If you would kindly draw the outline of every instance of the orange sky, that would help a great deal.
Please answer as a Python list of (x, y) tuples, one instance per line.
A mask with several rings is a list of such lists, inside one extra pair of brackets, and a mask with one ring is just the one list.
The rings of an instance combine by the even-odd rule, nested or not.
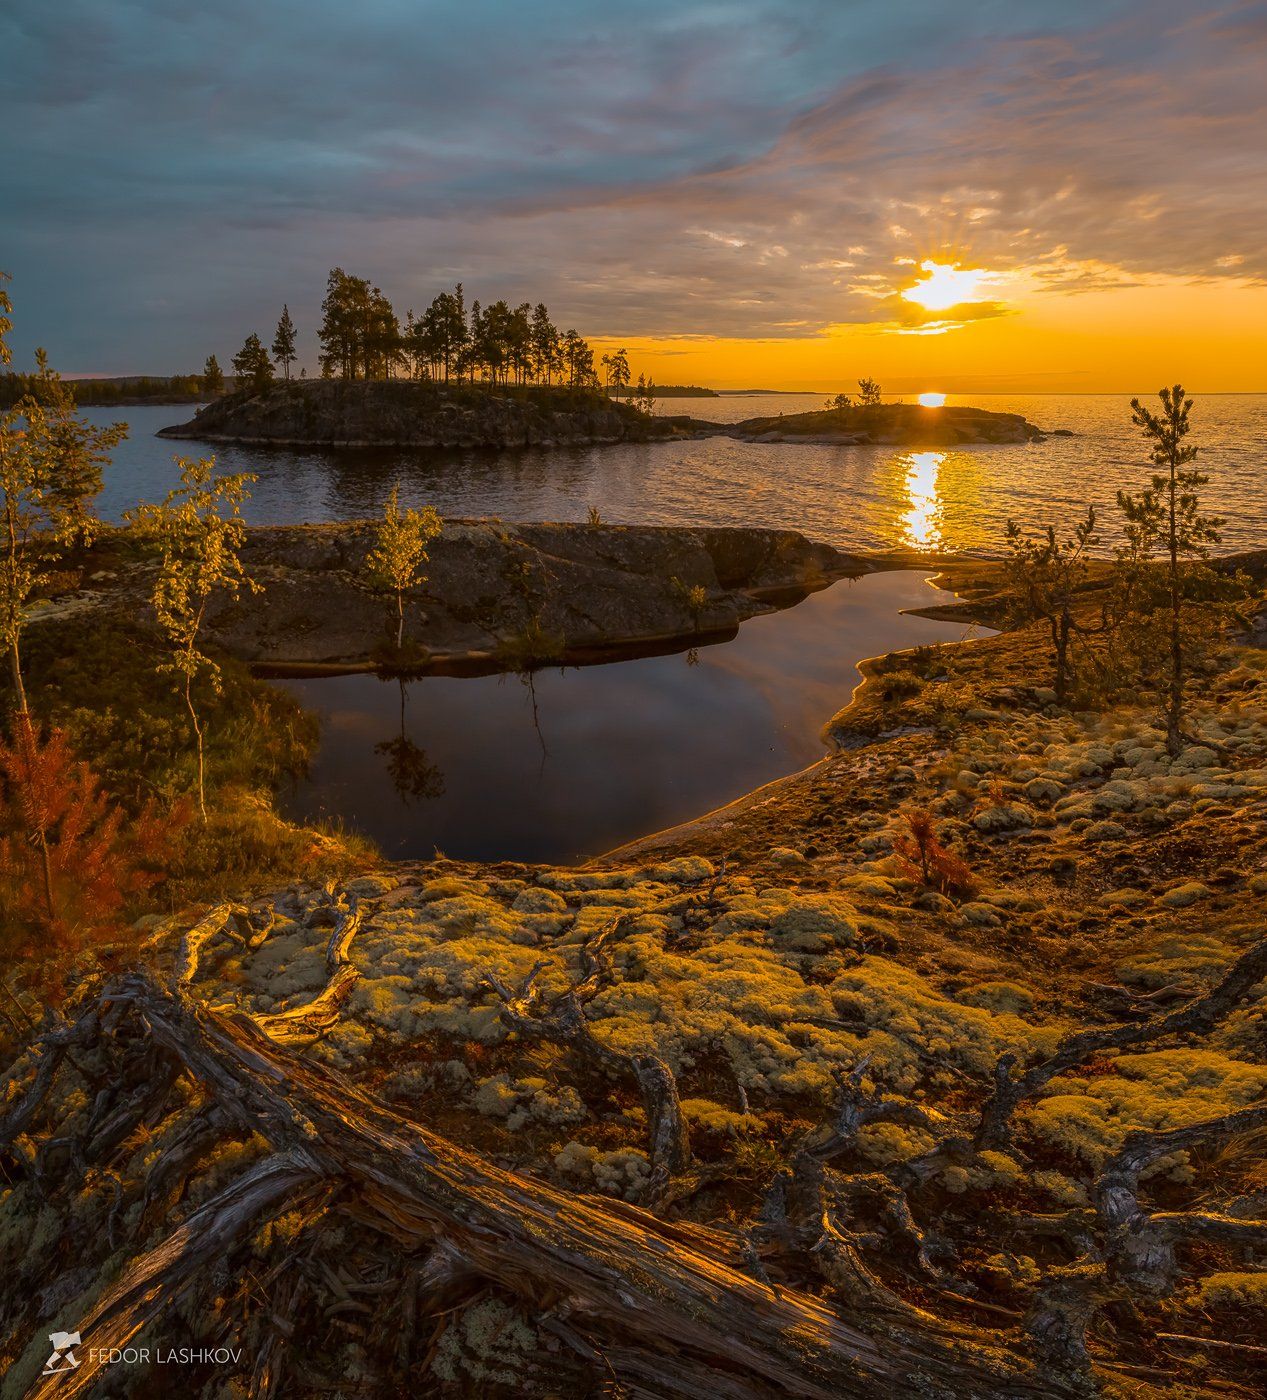
[[(461, 281), (468, 301), (547, 304), (559, 327), (630, 351), (634, 366), (662, 381), (839, 391), (868, 373), (893, 392), (1149, 391), (1178, 377), (1195, 391), (1267, 391), (1267, 6), (1260, 0), (1017, 0), (972, 5), (894, 0), (643, 0), (632, 23), (627, 7), (535, 0), (534, 4), (307, 0), (300, 45), (286, 7), (226, 0), (214, 7), (82, 3), (93, 23), (67, 26), (63, 5), (9, 0), (3, 126), (24, 135), (7, 167), (3, 269), (13, 276), (15, 361), (27, 366), (42, 343), (63, 373), (195, 371), (213, 351), (225, 365), (251, 332), (268, 342), (284, 302), (298, 327), (300, 363), (316, 373), (321, 292), (334, 265), (378, 285), (403, 315)], [(930, 298), (907, 296), (932, 262), (948, 269)]]
[[(760, 387), (835, 391), (868, 374), (896, 393), (935, 388), (955, 392), (1141, 392), (1178, 380), (1195, 392), (1267, 392), (1267, 286), (1238, 279), (1194, 281), (1156, 276), (1125, 285), (1082, 291), (1036, 288), (1024, 274), (1015, 274), (991, 290), (998, 314), (950, 322), (945, 329), (919, 334), (885, 321), (837, 326), (820, 335), (794, 339), (732, 339), (701, 337), (624, 339), (634, 373), (647, 372), (659, 383), (694, 383), (720, 388)], [(616, 341), (599, 339), (600, 351), (614, 348)]]

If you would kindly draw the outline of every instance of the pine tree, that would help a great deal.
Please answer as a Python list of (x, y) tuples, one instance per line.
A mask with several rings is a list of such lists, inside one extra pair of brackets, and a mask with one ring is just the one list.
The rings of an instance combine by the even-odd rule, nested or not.
[(128, 424), (120, 421), (105, 427), (92, 426), (80, 419), (72, 392), (49, 365), (46, 352), (41, 348), (36, 350), (37, 370), (35, 391), (42, 408), (41, 475), (45, 510), (57, 520), (60, 537), (82, 550), (90, 540), (96, 522), (90, 506), (103, 488), (102, 468), (110, 459), (110, 451), (128, 436)]
[(622, 348), (612, 354), (603, 356), (601, 361), (609, 386), (619, 398), (630, 384), (630, 369), (626, 350)]
[(363, 354), (366, 378), (392, 378), (395, 369), (403, 360), (400, 325), (392, 305), (379, 288), (374, 287), (370, 294), (363, 334)]
[(858, 380), (859, 394), (859, 403), (864, 407), (878, 406), (882, 400), (882, 394), (881, 387), (878, 382), (870, 378), (863, 378)]
[(290, 364), (297, 358), (296, 343), (296, 331), (288, 309), (288, 305), (284, 304), (283, 311), (278, 323), (273, 343), (271, 348), (273, 359), (283, 367), (284, 377), (288, 383), (290, 376)]
[(236, 599), (244, 589), (255, 592), (257, 587), (246, 575), (238, 555), (246, 533), (240, 510), (256, 477), (248, 473), (215, 477), (215, 457), (199, 460), (176, 458), (181, 484), (170, 492), (162, 503), (141, 505), (126, 517), (144, 539), (153, 540), (160, 553), (160, 566), (151, 597), (156, 617), (171, 654), (159, 669), (174, 677), (188, 711), (196, 745), (198, 802), (202, 818), (206, 824), (204, 726), (195, 695), (195, 684), (204, 679), (214, 695), (221, 691), (220, 666), (202, 650), (202, 634), (208, 607), (216, 591)]
[(568, 382), (571, 387), (587, 387), (597, 383), (592, 349), (575, 329), (568, 329), (563, 338), (562, 349), (563, 359), (568, 375)]
[(633, 398), (633, 406), (640, 412), (648, 416), (653, 415), (655, 404), (655, 386), (653, 381), (640, 373)]
[(209, 397), (214, 397), (223, 394), (225, 385), (223, 373), (220, 367), (216, 355), (210, 354), (206, 360), (202, 377), (202, 392)]
[(356, 325), (359, 303), (368, 297), (368, 284), (350, 277), (338, 266), (328, 273), (326, 294), (322, 304), (322, 320), (318, 333), (322, 351), (320, 358), (322, 376), (328, 378), (338, 373), (344, 380), (357, 376)]
[(1048, 627), (1054, 654), (1053, 686), (1059, 703), (1064, 704), (1074, 672), (1072, 645), (1078, 635), (1104, 630), (1079, 621), (1074, 609), (1075, 596), (1088, 575), (1088, 553), (1098, 542), (1095, 510), (1089, 506), (1084, 518), (1077, 523), (1070, 538), (1059, 539), (1055, 525), (1048, 525), (1037, 540), (1025, 537), (1014, 520), (1007, 523), (1006, 540), (1009, 553), (1003, 568), (1011, 590), (1008, 610), (1012, 623), (1044, 622)]
[(252, 332), (246, 339), (241, 350), (233, 358), (232, 365), (240, 387), (249, 387), (254, 394), (262, 392), (273, 378), (272, 364), (258, 334)]
[(1185, 578), (1180, 562), (1206, 558), (1210, 545), (1219, 542), (1222, 520), (1200, 514), (1200, 490), (1209, 480), (1192, 465), (1199, 449), (1183, 441), (1190, 431), (1189, 415), (1193, 404), (1179, 384), (1159, 390), (1161, 411), (1155, 414), (1137, 398), (1131, 401), (1132, 421), (1148, 442), (1155, 471), (1149, 488), (1136, 494), (1118, 492), (1118, 503), (1126, 518), (1128, 545), (1145, 563), (1157, 552), (1164, 556), (1164, 609), (1167, 615), (1166, 699), (1164, 704), (1168, 751), (1175, 756), (1183, 750), (1184, 687), (1188, 668), (1184, 602), (1194, 577)]
[(547, 308), (544, 303), (539, 303), (532, 312), (530, 333), (534, 375), (539, 380), (549, 384), (558, 363), (560, 339), (559, 332), (552, 322)]

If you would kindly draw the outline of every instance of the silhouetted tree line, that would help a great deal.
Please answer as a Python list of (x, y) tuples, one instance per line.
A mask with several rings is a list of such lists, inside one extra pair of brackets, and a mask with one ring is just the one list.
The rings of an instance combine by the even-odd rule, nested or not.
[[(603, 382), (618, 395), (630, 393), (629, 361), (624, 349), (603, 357), (601, 381), (590, 344), (574, 329), (559, 330), (544, 303), (511, 305), (503, 299), (484, 305), (475, 300), (468, 308), (462, 283), (437, 295), (420, 315), (409, 309), (402, 323), (388, 297), (368, 280), (335, 268), (329, 273), (318, 332), (321, 377), (353, 380), (403, 378), (445, 383), (536, 384), (596, 388)], [(296, 328), (285, 306), (269, 353), (257, 332), (250, 334), (231, 363), (237, 385), (260, 391), (274, 378), (274, 363), (280, 365), (287, 380), (296, 354)], [(208, 391), (212, 393), (220, 371), (211, 357), (207, 367)]]
[[(124, 379), (62, 381), (64, 387), (73, 397), (75, 403), (81, 406), (108, 405), (141, 400), (169, 401), (174, 397), (180, 398), (210, 396), (223, 391), (224, 383), (222, 375), (217, 387), (208, 386), (205, 375), (146, 376)], [(0, 406), (10, 407), (29, 397), (43, 403), (48, 385), (39, 373), (7, 372), (0, 374)]]
[[(511, 305), (503, 299), (484, 305), (475, 300), (468, 308), (462, 284), (438, 294), (419, 316), (408, 310), (403, 325), (387, 297), (367, 280), (335, 267), (329, 274), (318, 331), (322, 378), (369, 379), (403, 378), (462, 383), (562, 385), (573, 388), (607, 388), (618, 396), (631, 397), (648, 412), (654, 401), (654, 386), (641, 375), (636, 394), (625, 349), (603, 356), (598, 369), (592, 347), (574, 328), (559, 330), (544, 303)], [(231, 360), (227, 377), (214, 354), (208, 356), (202, 375), (78, 381), (69, 386), (79, 405), (191, 396), (213, 398), (232, 388), (265, 389), (275, 377), (275, 364), (288, 381), (297, 355), (297, 329), (285, 305), (270, 347), (254, 331)], [(39, 374), (0, 374), (0, 405), (12, 405), (42, 392)]]
[[(559, 331), (544, 303), (511, 305), (503, 299), (484, 305), (474, 300), (468, 309), (462, 284), (438, 294), (420, 315), (409, 309), (402, 324), (387, 296), (369, 281), (336, 268), (329, 273), (319, 332), (322, 376), (360, 379), (401, 377), (492, 384), (565, 384), (572, 387), (596, 387), (600, 384), (591, 347), (575, 329)], [(628, 385), (628, 363), (623, 351), (604, 360), (608, 383), (618, 391)]]
[[(544, 304), (511, 306), (504, 300), (467, 306), (462, 285), (438, 294), (419, 316), (410, 308), (402, 323), (388, 298), (367, 280), (335, 267), (329, 274), (318, 333), (321, 377), (354, 380), (404, 378), (448, 383), (535, 384), (599, 387), (592, 347), (573, 329), (559, 331)], [(296, 354), (296, 328), (285, 306), (269, 353), (257, 332), (249, 335), (230, 365), (238, 386), (260, 391), (274, 378), (274, 361), (281, 366), (287, 379)], [(627, 392), (630, 380), (627, 354), (621, 350), (601, 361), (607, 384), (617, 393)], [(219, 373), (213, 357), (208, 361), (207, 376)]]

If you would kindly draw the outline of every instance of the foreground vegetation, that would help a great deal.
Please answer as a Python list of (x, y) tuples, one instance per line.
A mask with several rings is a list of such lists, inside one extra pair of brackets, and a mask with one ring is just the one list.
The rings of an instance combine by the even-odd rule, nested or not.
[[(284, 778), (302, 769), (315, 741), (315, 726), (285, 697), (253, 681), (244, 669), (208, 654), (202, 643), (203, 620), (210, 598), (249, 585), (236, 563), (245, 478), (215, 478), (213, 462), (183, 463), (184, 478), (165, 502), (140, 508), (129, 531), (106, 530), (92, 513), (104, 463), (127, 426), (90, 427), (77, 416), (75, 402), (40, 351), (39, 390), (0, 416), (0, 636), (8, 656), (2, 694), (6, 720), (0, 740), (0, 943), (10, 1030), (23, 993), (55, 999), (100, 956), (126, 958), (136, 941), (138, 913), (224, 892), (268, 871), (339, 870), (370, 855), (363, 841), (291, 827), (273, 812), (272, 793)], [(75, 618), (75, 599), (85, 583), (153, 555), (153, 620)], [(55, 628), (31, 626), (39, 614), (71, 609)], [(8, 331), (8, 298), (0, 304), (0, 330)]]
[[(579, 869), (434, 861), (337, 882), (295, 881), (157, 928), (140, 978), (83, 984), (64, 1024), (14, 1065), (6, 1117), (10, 1187), (0, 1213), (15, 1265), (2, 1294), (24, 1325), (7, 1360), (17, 1378), (38, 1370), (37, 1283), (90, 1339), (228, 1337), (300, 1395), (356, 1381), (370, 1394), (543, 1395), (635, 1381), (656, 1394), (1008, 1394), (1252, 1395), (1265, 1292), (1267, 1071), (1261, 1036), (1267, 785), (1267, 664), (1258, 648), (1222, 641), (1185, 682), (1186, 748), (1174, 758), (1154, 701), (1068, 708), (1033, 677), (1048, 634), (1038, 621), (993, 637), (876, 662), (861, 696), (835, 720), (841, 751), (752, 800)], [(982, 616), (1006, 597), (998, 567), (976, 565), (959, 580)], [(110, 1115), (84, 1081), (126, 1086), (125, 1064), (154, 1090)], [(89, 1170), (47, 1168), (68, 1139)], [(223, 1369), (189, 1378), (222, 1394)]]

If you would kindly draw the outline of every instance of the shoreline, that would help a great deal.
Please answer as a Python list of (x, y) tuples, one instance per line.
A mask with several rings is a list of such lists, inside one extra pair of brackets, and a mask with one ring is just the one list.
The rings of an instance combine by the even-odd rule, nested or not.
[[(682, 843), (707, 834), (721, 833), (732, 821), (801, 784), (812, 785), (823, 770), (837, 757), (901, 735), (881, 732), (854, 744), (842, 743), (835, 728), (863, 710), (868, 690), (880, 684), (879, 662), (911, 653), (912, 647), (860, 659), (856, 664), (860, 677), (847, 702), (820, 725), (818, 733), (826, 751), (812, 763), (775, 778), (715, 808), (684, 821), (637, 838), (581, 863), (581, 868), (672, 855)], [(925, 584), (955, 593), (958, 603), (903, 609), (902, 613), (948, 621), (964, 620), (974, 626), (990, 627), (983, 617), (966, 616), (949, 610), (973, 605), (950, 585), (936, 582), (947, 577), (933, 568), (924, 577)], [(937, 649), (958, 647), (973, 637), (933, 643)]]
[[(380, 652), (389, 632), (388, 603), (366, 583), (363, 561), (374, 539), (374, 521), (313, 525), (249, 526), (243, 552), (248, 572), (258, 576), (263, 592), (252, 608), (217, 603), (209, 616), (209, 640), (262, 678), (282, 679), (353, 674), (480, 675), (615, 662), (724, 642), (750, 617), (786, 608), (841, 579), (909, 569), (924, 571), (929, 582), (957, 599), (907, 610), (932, 620), (997, 625), (997, 559), (906, 548), (850, 552), (810, 541), (795, 531), (743, 527), (593, 526), (577, 522), (505, 522), (487, 518), (446, 520), (428, 579), (407, 597), (408, 636), (420, 649), (397, 664)], [(29, 622), (43, 628), (101, 616), (142, 620), (149, 614), (147, 567), (111, 547), (122, 535), (105, 534), (84, 562), (81, 587), (33, 604)], [(1214, 567), (1267, 578), (1267, 549), (1215, 556)], [(696, 605), (687, 598), (692, 586), (703, 590)]]

